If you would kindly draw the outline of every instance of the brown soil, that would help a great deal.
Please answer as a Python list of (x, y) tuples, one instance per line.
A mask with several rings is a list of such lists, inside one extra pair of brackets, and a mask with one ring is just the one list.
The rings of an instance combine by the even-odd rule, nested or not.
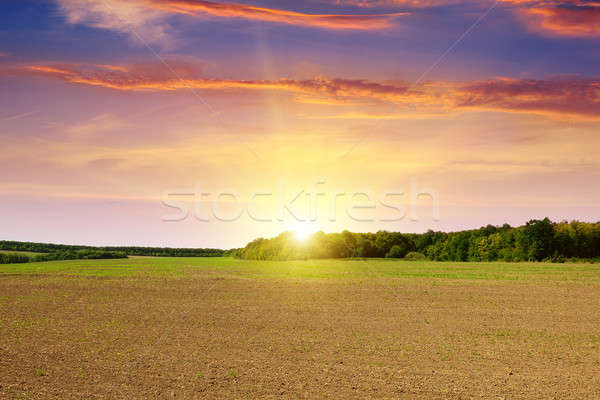
[(600, 288), (597, 284), (432, 280), (370, 280), (362, 283), (336, 280), (288, 280), (225, 278), (191, 276), (160, 278), (106, 278), (43, 276), (0, 276), (0, 398), (67, 399), (140, 399), (155, 398), (244, 399), (269, 398), (396, 399), (465, 399), (472, 398), (503, 399), (600, 398)]

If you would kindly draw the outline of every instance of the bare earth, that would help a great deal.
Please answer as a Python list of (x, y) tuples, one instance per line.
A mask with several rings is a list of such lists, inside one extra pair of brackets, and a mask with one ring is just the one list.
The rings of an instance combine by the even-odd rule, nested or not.
[(527, 281), (426, 278), (403, 278), (335, 279), (249, 276), (233, 273), (215, 273), (202, 270), (174, 276), (111, 276), (107, 277), (48, 274), (26, 275), (0, 274), (0, 398), (67, 399), (127, 399), (168, 398), (230, 399), (283, 398), (470, 399), (600, 399), (600, 286), (597, 281), (541, 280)]

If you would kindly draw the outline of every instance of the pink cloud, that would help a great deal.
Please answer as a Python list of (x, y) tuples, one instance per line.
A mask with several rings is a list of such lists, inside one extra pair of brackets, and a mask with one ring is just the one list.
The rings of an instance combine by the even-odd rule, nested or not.
[(531, 113), (549, 115), (565, 115), (591, 119), (600, 118), (600, 79), (564, 79), (544, 80), (499, 78), (487, 81), (463, 82), (432, 82), (414, 87), (404, 82), (390, 82), (386, 83), (357, 79), (331, 78), (260, 80), (215, 79), (203, 76), (201, 65), (171, 62), (170, 69), (161, 64), (137, 64), (129, 66), (87, 65), (32, 65), (5, 70), (4, 73), (38, 75), (62, 80), (71, 83), (127, 91), (176, 91), (188, 89), (221, 91), (236, 90), (262, 91), (267, 90), (285, 91), (299, 95), (303, 98), (302, 102), (307, 103), (306, 97), (316, 99), (313, 105), (343, 103), (349, 100), (371, 104), (384, 103), (417, 106), (429, 112), (448, 112), (453, 110), (496, 111), (516, 113)]

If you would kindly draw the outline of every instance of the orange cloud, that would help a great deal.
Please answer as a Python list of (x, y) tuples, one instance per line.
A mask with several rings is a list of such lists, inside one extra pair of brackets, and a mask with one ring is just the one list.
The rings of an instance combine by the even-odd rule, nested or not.
[[(85, 24), (99, 28), (113, 30), (129, 34), (134, 31), (149, 42), (169, 44), (173, 29), (166, 17), (175, 14), (185, 15), (201, 18), (216, 18), (227, 19), (238, 18), (299, 26), (312, 27), (336, 30), (377, 30), (389, 28), (395, 18), (409, 15), (409, 12), (367, 14), (313, 14), (234, 3), (224, 3), (201, 0), (104, 0), (100, 2), (96, 0), (55, 0), (60, 6), (67, 20), (72, 23)], [(454, 5), (469, 9), (490, 7), (498, 1), (513, 10), (523, 20), (525, 24), (534, 30), (562, 36), (585, 37), (600, 35), (600, 3), (584, 0), (386, 0), (320, 0), (327, 3), (361, 8), (398, 7), (404, 10), (415, 10), (441, 6)]]
[(389, 27), (391, 18), (407, 15), (406, 13), (395, 13), (363, 15), (310, 14), (283, 10), (259, 7), (235, 3), (218, 3), (201, 0), (144, 0), (152, 7), (171, 13), (177, 13), (197, 16), (202, 15), (225, 18), (241, 18), (294, 25), (315, 27), (331, 29), (351, 29), (360, 30), (381, 29)]
[(578, 2), (581, 4), (565, 4), (561, 6), (552, 6), (524, 9), (520, 11), (526, 19), (529, 27), (536, 30), (542, 31), (561, 36), (582, 37), (591, 37), (600, 36), (600, 3), (588, 3)]
[(425, 8), (455, 4), (472, 3), (475, 1), (463, 0), (329, 0), (328, 3), (345, 6), (352, 6), (364, 8), (388, 7), (397, 6), (416, 8)]
[(585, 0), (499, 0), (505, 3), (514, 6), (516, 13), (521, 19), (531, 30), (558, 36), (583, 37), (593, 37), (600, 36), (600, 2)]
[(312, 27), (336, 30), (376, 30), (391, 27), (394, 19), (408, 13), (352, 14), (347, 15), (331, 14), (317, 14), (305, 13), (233, 3), (219, 3), (212, 1), (194, 0), (53, 0), (59, 5), (61, 12), (69, 23), (85, 25), (120, 32), (129, 36), (133, 43), (138, 43), (141, 37), (145, 42), (158, 44), (169, 47), (176, 43), (172, 37), (176, 30), (167, 17), (174, 15), (185, 15), (197, 18), (229, 19), (238, 18), (299, 26)]
[(11, 70), (14, 72), (52, 77), (68, 82), (126, 91), (172, 91), (188, 89), (203, 90), (275, 90), (293, 93), (301, 102), (325, 105), (334, 104), (373, 105), (385, 103), (393, 105), (409, 105), (417, 108), (414, 113), (441, 113), (459, 110), (483, 111), (488, 110), (516, 113), (530, 113), (557, 116), (574, 116), (584, 119), (600, 119), (600, 80), (593, 79), (525, 80), (502, 78), (477, 82), (432, 82), (414, 87), (404, 82), (383, 83), (357, 79), (330, 78), (262, 80), (238, 80), (202, 78), (202, 69), (194, 64), (172, 63), (169, 68), (156, 64), (139, 64), (131, 66), (79, 66), (75, 65), (51, 66), (34, 65)]
[(71, 75), (70, 71), (66, 69), (57, 68), (45, 66), (37, 66), (33, 65), (35, 66), (28, 66), (27, 65), (26, 70), (36, 73), (46, 74), (51, 75)]
[(469, 83), (461, 85), (454, 94), (458, 100), (456, 104), (458, 108), (508, 111), (518, 113), (535, 113), (552, 115), (556, 114), (578, 116), (584, 118), (596, 119), (600, 118), (600, 80), (596, 79), (562, 80), (521, 80), (504, 78), (481, 82)]
[(335, 4), (365, 8), (390, 7), (396, 6), (417, 9), (451, 5), (479, 4), (488, 7), (498, 1), (510, 7), (514, 7), (515, 13), (523, 20), (525, 24), (533, 30), (559, 36), (582, 37), (595, 37), (600, 36), (600, 2), (596, 1), (582, 0), (487, 0), (480, 1), (472, 0), (341, 0), (329, 0), (328, 2)]
[(303, 80), (286, 79), (272, 80), (234, 80), (205, 78), (201, 77), (201, 68), (190, 64), (171, 62), (168, 68), (158, 64), (137, 64), (132, 66), (94, 65), (57, 65), (53, 66), (33, 65), (11, 70), (15, 72), (54, 77), (68, 82), (102, 87), (120, 90), (143, 91), (169, 91), (185, 89), (238, 89), (261, 90), (281, 90), (330, 98), (364, 98), (395, 102), (408, 98), (416, 98), (424, 93), (409, 88), (407, 84), (385, 84), (363, 80), (316, 78)]

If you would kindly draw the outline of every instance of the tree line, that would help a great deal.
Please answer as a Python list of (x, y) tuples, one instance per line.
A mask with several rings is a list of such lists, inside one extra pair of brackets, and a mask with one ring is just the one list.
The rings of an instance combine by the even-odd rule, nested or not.
[(96, 250), (90, 249), (82, 249), (80, 250), (62, 250), (49, 253), (32, 254), (10, 253), (0, 253), (0, 264), (8, 264), (34, 262), (65, 260), (94, 259), (118, 259), (127, 258), (126, 254), (122, 252)]
[(348, 231), (326, 234), (322, 232), (317, 232), (305, 241), (298, 241), (293, 232), (285, 232), (271, 239), (259, 238), (249, 243), (245, 248), (233, 250), (232, 254), (237, 258), (259, 260), (282, 260), (328, 258), (346, 258), (350, 257), (426, 259), (440, 261), (544, 261), (561, 262), (580, 259), (592, 260), (600, 258), (600, 223), (588, 223), (576, 221), (555, 223), (546, 218), (542, 220), (532, 220), (520, 227), (512, 227), (507, 224), (500, 226), (489, 225), (478, 229), (447, 233), (434, 231), (418, 234), (381, 231), (374, 233), (353, 233)]
[(101, 247), (77, 245), (70, 245), (28, 242), (10, 241), (0, 241), (0, 250), (17, 251), (43, 253), (72, 252), (81, 251), (98, 252), (121, 253), (125, 255), (140, 256), (179, 257), (217, 257), (229, 254), (226, 250), (203, 248), (174, 248), (152, 247), (120, 246), (105, 246)]
[(0, 253), (0, 264), (7, 264), (26, 263), (31, 261), (30, 257), (26, 255), (14, 253)]

